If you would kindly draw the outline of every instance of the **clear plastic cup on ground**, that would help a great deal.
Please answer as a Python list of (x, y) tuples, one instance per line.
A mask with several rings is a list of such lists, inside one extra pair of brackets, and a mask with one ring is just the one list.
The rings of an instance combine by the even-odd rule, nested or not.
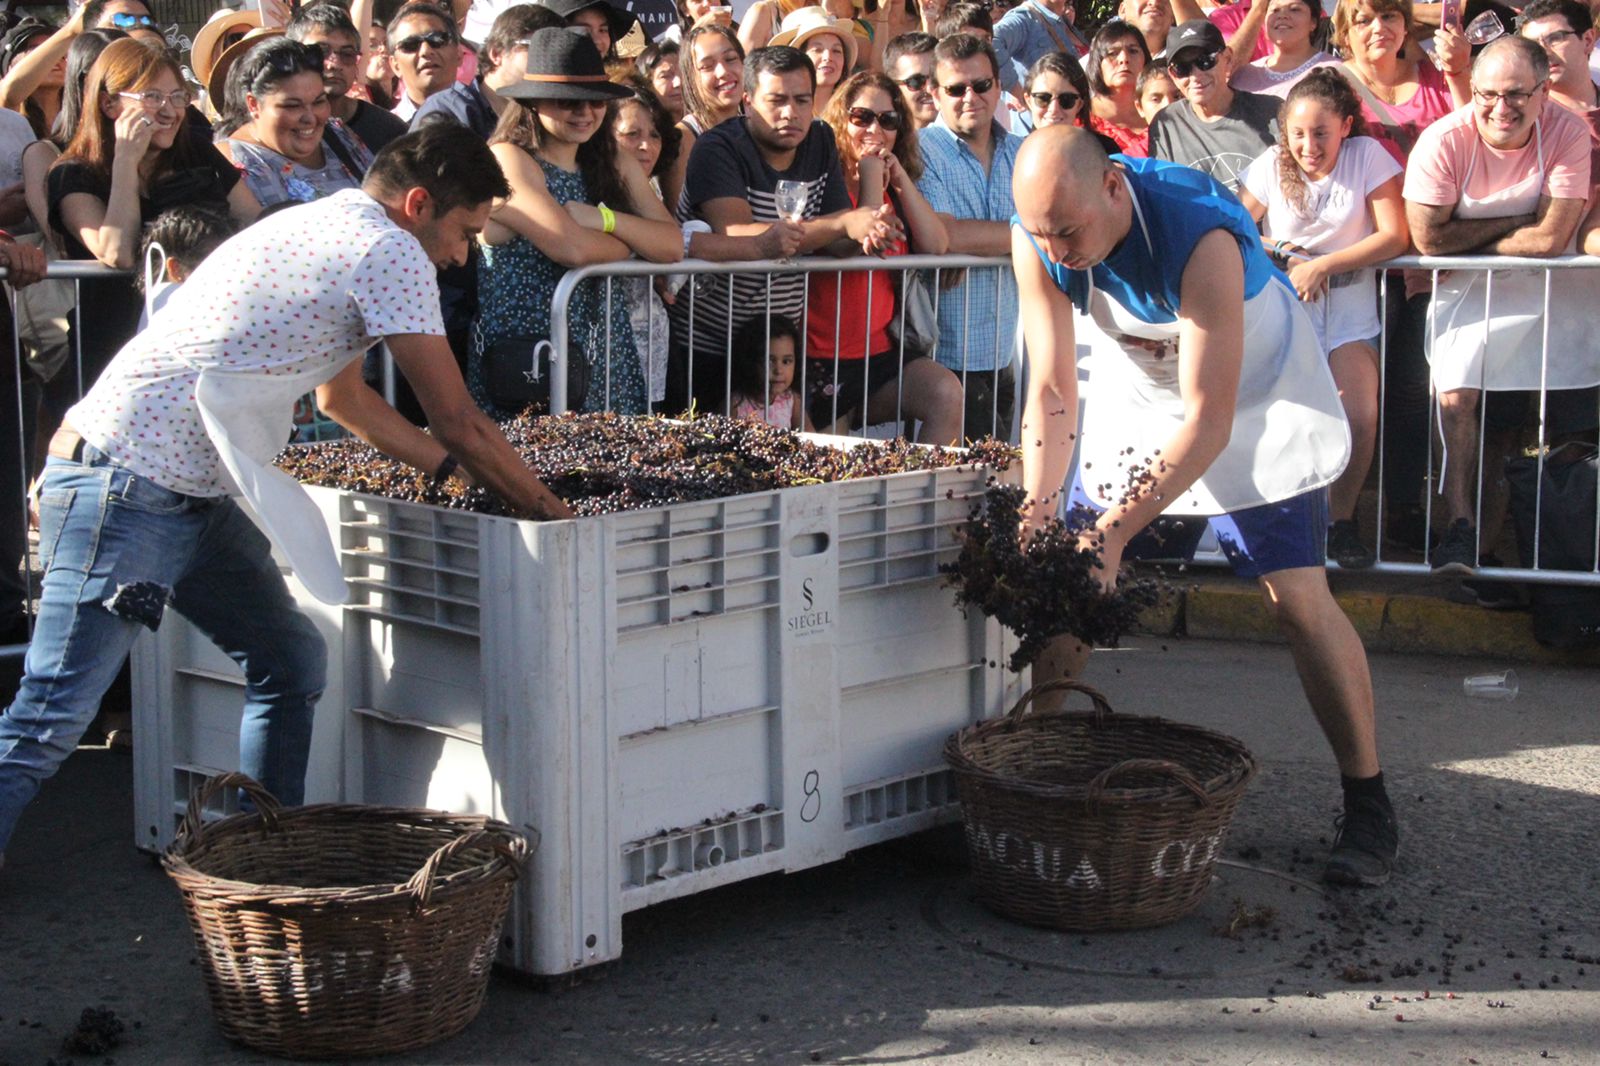
[(1502, 672), (1471, 676), (1464, 679), (1463, 684), (1464, 693), (1469, 697), (1491, 700), (1507, 701), (1515, 699), (1519, 691), (1519, 682), (1515, 671), (1509, 669)]

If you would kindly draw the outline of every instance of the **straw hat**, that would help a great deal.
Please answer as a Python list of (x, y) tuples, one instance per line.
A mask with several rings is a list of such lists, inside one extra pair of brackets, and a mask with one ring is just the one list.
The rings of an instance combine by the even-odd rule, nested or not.
[(853, 22), (836, 19), (823, 6), (809, 6), (797, 9), (784, 18), (777, 33), (769, 41), (770, 46), (789, 46), (804, 51), (807, 40), (822, 34), (832, 34), (843, 42), (845, 53), (845, 75), (854, 69), (857, 61), (858, 43)]
[(262, 26), (260, 10), (237, 10), (222, 8), (213, 13), (204, 25), (195, 33), (190, 54), (190, 66), (200, 84), (208, 84), (210, 73), (223, 49), (221, 43), (225, 37), (235, 34), (243, 35)]
[(502, 96), (522, 100), (608, 100), (632, 96), (633, 90), (609, 81), (603, 58), (586, 32), (569, 28), (548, 27), (537, 31), (527, 41), (526, 70), (522, 80), (507, 87), (495, 90)]
[(210, 106), (220, 114), (221, 104), (224, 99), (227, 76), (233, 64), (253, 47), (261, 42), (283, 36), (283, 28), (258, 27), (249, 31), (239, 40), (230, 45), (217, 56), (210, 70), (203, 78)]

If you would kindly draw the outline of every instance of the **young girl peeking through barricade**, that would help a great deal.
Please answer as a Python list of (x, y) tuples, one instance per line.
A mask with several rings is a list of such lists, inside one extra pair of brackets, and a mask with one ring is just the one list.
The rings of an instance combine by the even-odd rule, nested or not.
[(141, 330), (201, 262), (238, 231), (238, 226), (226, 212), (202, 205), (185, 205), (162, 212), (146, 231), (141, 248), (142, 271), (134, 279), (145, 299), (145, 315), (140, 325)]
[(780, 315), (750, 317), (736, 331), (733, 338), (731, 413), (733, 418), (810, 432), (813, 428), (796, 387), (796, 369), (798, 361), (799, 329), (789, 317)]
[(1367, 136), (1358, 95), (1334, 68), (1313, 70), (1289, 92), (1279, 114), (1279, 142), (1248, 165), (1238, 196), (1258, 222), (1264, 218), (1263, 243), (1280, 260), (1318, 331), (1350, 425), (1353, 447), (1348, 467), (1330, 489), (1329, 557), (1347, 569), (1371, 566), (1375, 558), (1359, 537), (1354, 511), (1373, 456), (1378, 421), (1380, 373), (1378, 347), (1380, 331), (1374, 264), (1403, 253), (1410, 243), (1401, 192), (1401, 167), (1377, 141)]

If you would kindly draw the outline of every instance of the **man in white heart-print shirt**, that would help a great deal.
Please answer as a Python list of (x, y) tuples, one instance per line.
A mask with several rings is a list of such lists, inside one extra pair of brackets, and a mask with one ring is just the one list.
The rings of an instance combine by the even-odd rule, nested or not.
[[(288, 804), (301, 803), (314, 707), (324, 685), (326, 650), (315, 628), (295, 607), (264, 534), (233, 498), (241, 494), (314, 592), (284, 529), (284, 509), (263, 506), (272, 457), (289, 437), (295, 398), (314, 388), (324, 412), (376, 447), (440, 479), (467, 475), (524, 514), (568, 518), (572, 513), (529, 470), (500, 431), (472, 402), (444, 336), (435, 275), (437, 266), (462, 263), (494, 200), (510, 192), (483, 140), (456, 124), (438, 124), (404, 135), (381, 151), (360, 188), (274, 215), (234, 237), (202, 264), (143, 332), (119, 352), (52, 442), (40, 493), (43, 584), (38, 617), (18, 695), (0, 719), (0, 857), (23, 808), (76, 745), (143, 624), (154, 630), (169, 602), (241, 665), (247, 679), (239, 766)], [(426, 408), (432, 435), (415, 427), (361, 381), (361, 355), (381, 338)]]

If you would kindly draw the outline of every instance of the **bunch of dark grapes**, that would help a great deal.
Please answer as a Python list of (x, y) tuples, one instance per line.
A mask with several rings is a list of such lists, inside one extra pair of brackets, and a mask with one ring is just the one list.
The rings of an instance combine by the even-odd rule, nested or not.
[(1080, 545), (1079, 533), (1093, 526), (1095, 515), (1086, 509), (1073, 509), (1065, 521), (1052, 518), (1022, 546), (1019, 535), (1025, 491), (1019, 486), (993, 485), (958, 536), (962, 548), (956, 561), (943, 567), (963, 611), (974, 609), (1001, 622), (1017, 636), (1019, 644), (1008, 665), (1015, 672), (1033, 662), (1052, 639), (1067, 634), (1090, 646), (1113, 646), (1137, 623), (1140, 613), (1160, 600), (1164, 589), (1158, 579), (1124, 576), (1111, 594), (1105, 593), (1099, 584), (1103, 566), (1099, 551)]
[[(844, 450), (808, 442), (786, 429), (711, 415), (686, 420), (606, 414), (572, 414), (550, 417), (524, 415), (502, 424), (505, 435), (530, 468), (581, 517), (811, 484), (960, 465), (1004, 469), (1017, 457), (1013, 448), (988, 439), (963, 450), (919, 447), (902, 441), (868, 442)], [(277, 464), (302, 482), (432, 505), (496, 515), (508, 514), (505, 504), (489, 492), (454, 479), (440, 486), (428, 476), (357, 441), (345, 440), (288, 449)]]

